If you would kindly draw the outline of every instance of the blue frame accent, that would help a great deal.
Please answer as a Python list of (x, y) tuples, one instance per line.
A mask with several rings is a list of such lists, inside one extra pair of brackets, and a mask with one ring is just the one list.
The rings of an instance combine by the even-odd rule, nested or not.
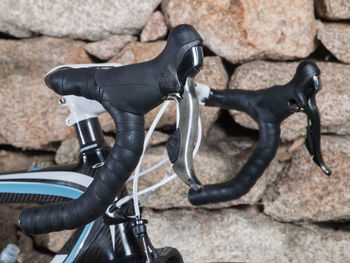
[(44, 183), (22, 182), (14, 182), (6, 181), (4, 182), (0, 182), (0, 192), (3, 193), (29, 194), (35, 194), (52, 195), (65, 197), (73, 199), (77, 198), (84, 192), (78, 189), (66, 186), (54, 184)]
[[(65, 197), (73, 199), (77, 198), (84, 192), (80, 190), (72, 187), (48, 183), (24, 182), (2, 181), (0, 184), (0, 193), (26, 194), (35, 194), (52, 195)], [(94, 222), (89, 223), (91, 224), (86, 225), (75, 245), (64, 262), (69, 263), (73, 262), (90, 231), (94, 223)]]
[(74, 260), (83, 244), (90, 231), (92, 227), (94, 222), (92, 222), (85, 226), (85, 227), (76, 243), (74, 247), (71, 251), (67, 258), (66, 258), (64, 262), (66, 263), (70, 263)]

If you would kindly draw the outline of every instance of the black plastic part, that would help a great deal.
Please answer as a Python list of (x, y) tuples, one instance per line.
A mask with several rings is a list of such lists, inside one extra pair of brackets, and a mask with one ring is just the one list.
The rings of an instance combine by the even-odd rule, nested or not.
[(137, 164), (143, 149), (144, 133), (144, 119), (143, 115), (160, 104), (170, 93), (182, 93), (183, 84), (178, 76), (179, 68), (186, 53), (194, 47), (202, 45), (202, 39), (191, 25), (179, 25), (169, 35), (166, 47), (159, 56), (150, 61), (142, 63), (113, 68), (104, 69), (100, 67), (92, 68), (64, 69), (54, 72), (45, 78), (46, 84), (60, 95), (75, 95), (99, 101), (110, 114), (114, 120), (117, 131), (115, 144), (110, 155), (85, 193), (77, 199), (63, 203), (46, 205), (41, 207), (33, 207), (24, 209), (20, 216), (20, 225), (23, 231), (28, 234), (38, 234), (75, 228), (87, 224), (102, 215), (115, 198)]
[(170, 163), (174, 163), (177, 161), (179, 153), (180, 147), (180, 130), (177, 128), (174, 133), (170, 136), (166, 144), (166, 147), (169, 159), (172, 162)]
[(322, 169), (327, 174), (331, 172), (324, 166), (320, 146), (320, 122), (315, 100), (315, 95), (318, 91), (315, 87), (314, 76), (318, 76), (320, 72), (315, 63), (308, 61), (304, 61), (298, 65), (294, 78), (290, 82), (282, 86), (276, 86), (266, 89), (254, 91), (238, 90), (225, 90), (221, 91), (211, 90), (210, 96), (205, 102), (205, 106), (214, 106), (226, 109), (233, 109), (245, 112), (253, 118), (259, 125), (259, 142), (255, 150), (246, 163), (235, 177), (227, 182), (204, 186), (203, 190), (199, 193), (192, 190), (189, 191), (189, 200), (192, 204), (197, 205), (227, 201), (239, 198), (248, 192), (262, 174), (276, 154), (280, 138), (280, 125), (282, 121), (296, 111), (301, 110), (307, 114), (312, 124), (308, 133), (308, 149), (314, 156), (314, 160)]
[(64, 95), (76, 95), (99, 101), (104, 105), (105, 101), (109, 101), (110, 107), (122, 111), (143, 115), (160, 104), (166, 96), (172, 93), (182, 93), (183, 81), (188, 77), (184, 74), (193, 74), (189, 66), (185, 72), (180, 66), (188, 53), (193, 47), (202, 46), (202, 39), (192, 26), (188, 25), (180, 25), (173, 29), (169, 35), (166, 47), (159, 56), (150, 61), (141, 63), (111, 68), (91, 68), (65, 69), (53, 73), (46, 78), (47, 85), (59, 94)]

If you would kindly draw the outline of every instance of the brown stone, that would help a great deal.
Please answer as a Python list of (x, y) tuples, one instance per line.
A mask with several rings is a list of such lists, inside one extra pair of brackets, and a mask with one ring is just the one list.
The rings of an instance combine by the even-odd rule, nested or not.
[(51, 262), (53, 256), (39, 252), (33, 249), (33, 250), (27, 253), (20, 254), (18, 260), (19, 263), (44, 263)]
[(84, 45), (84, 49), (90, 54), (102, 60), (107, 60), (117, 55), (119, 51), (123, 48), (129, 43), (136, 40), (136, 37), (129, 35), (113, 35), (101, 41), (96, 42), (92, 42)]
[(155, 11), (157, 12), (154, 12), (144, 28), (141, 33), (140, 38), (141, 42), (143, 42), (154, 41), (162, 38), (166, 36), (167, 32), (167, 25), (165, 24), (165, 20), (163, 14), (159, 11)]
[(317, 32), (317, 37), (328, 50), (340, 61), (346, 63), (350, 63), (350, 25), (343, 23), (323, 23), (320, 21), (318, 21), (317, 26), (318, 31)]
[(21, 41), (17, 40), (0, 40), (0, 65), (1, 69), (0, 100), (1, 115), (0, 122), (0, 143), (5, 144), (10, 144), (20, 148), (43, 149), (51, 142), (64, 140), (70, 133), (70, 129), (65, 126), (65, 119), (68, 115), (68, 110), (61, 107), (58, 105), (59, 96), (44, 85), (43, 78), (46, 72), (57, 65), (71, 63), (91, 63), (82, 46), (82, 42), (65, 39), (60, 39), (44, 37), (40, 37)]
[(324, 18), (333, 20), (348, 19), (350, 18), (350, 2), (346, 0), (315, 0), (315, 4), (316, 10), (318, 15)]
[(174, 27), (179, 24), (187, 23), (193, 25), (198, 31), (203, 38), (206, 45), (217, 55), (223, 57), (232, 63), (236, 63), (259, 58), (265, 58), (281, 60), (300, 58), (307, 57), (315, 48), (314, 38), (316, 33), (313, 2), (308, 0), (297, 0), (287, 3), (283, 0), (273, 1), (245, 0), (232, 1), (188, 0), (173, 1), (167, 0), (162, 2), (162, 9), (168, 24)]
[[(318, 67), (320, 68), (321, 74), (322, 88), (316, 98), (317, 104), (320, 112), (322, 132), (327, 132), (345, 135), (350, 133), (350, 106), (349, 102), (350, 90), (347, 85), (350, 81), (350, 66), (336, 63), (324, 62), (317, 62)], [(230, 80), (229, 87), (232, 89), (256, 90), (271, 87), (275, 85), (283, 85), (290, 81), (295, 73), (298, 63), (292, 62), (290, 63), (257, 61), (244, 64), (236, 69)], [(305, 135), (306, 119), (306, 115), (302, 113), (296, 113), (289, 117), (282, 123), (281, 130), (281, 137), (283, 141), (292, 141), (300, 137)], [(231, 113), (237, 122), (246, 127), (253, 128), (257, 128), (257, 124), (244, 113), (231, 110)]]
[[(148, 43), (134, 42), (125, 47), (118, 55), (108, 62), (117, 62), (125, 65), (133, 63), (137, 63), (150, 60), (158, 55), (164, 49), (166, 42), (164, 41), (157, 41)], [(220, 57), (206, 57), (204, 60), (204, 64), (203, 68), (196, 78), (198, 82), (209, 85), (211, 88), (220, 90), (225, 89), (228, 81), (228, 76)], [(200, 110), (200, 114), (202, 121), (203, 133), (205, 136), (212, 125), (216, 120), (219, 108), (201, 107)], [(171, 102), (158, 124), (158, 127), (170, 126), (174, 126), (176, 121), (176, 106), (175, 102)], [(145, 127), (148, 128), (157, 114), (161, 106), (161, 105), (145, 115)], [(112, 130), (114, 126), (111, 122), (112, 121), (109, 117), (103, 116), (102, 125), (104, 130), (108, 131)]]
[(348, 136), (344, 137), (332, 136), (322, 136), (322, 149), (325, 162), (332, 171), (332, 175), (328, 177), (322, 173), (321, 169), (317, 165), (313, 163), (312, 158), (304, 147), (298, 148), (292, 156), (290, 168), (284, 172), (268, 190), (263, 198), (264, 212), (265, 213), (281, 221), (289, 222), (300, 221), (309, 221), (316, 222), (325, 221), (350, 220), (350, 209), (348, 205), (350, 198), (349, 192), (350, 186), (350, 177), (348, 171), (350, 168), (350, 141)]
[(145, 25), (153, 13), (155, 8), (160, 4), (161, 0), (135, 0), (131, 1), (117, 0), (108, 0), (101, 2), (97, 2), (93, 0), (78, 0), (74, 1), (66, 0), (58, 0), (50, 1), (49, 6), (45, 0), (38, 0), (34, 2), (29, 2), (25, 0), (21, 0), (14, 2), (10, 0), (1, 1), (0, 16), (0, 31), (18, 37), (28, 37), (39, 34), (60, 37), (67, 37), (79, 39), (100, 40), (112, 35), (119, 34), (137, 34)]
[(159, 211), (148, 209), (144, 210), (143, 216), (149, 220), (147, 227), (150, 238), (156, 247), (171, 246), (177, 248), (183, 256), (184, 262), (280, 262), (282, 263), (297, 262), (309, 263), (320, 262), (348, 262), (350, 257), (350, 237), (348, 232), (328, 230), (320, 228), (310, 229), (291, 224), (280, 223), (254, 211), (243, 211), (232, 209), (212, 210), (198, 209), (194, 210), (182, 209)]
[(52, 232), (47, 234), (37, 235), (34, 236), (34, 241), (37, 246), (45, 248), (55, 253), (57, 253), (64, 245), (72, 235), (74, 232), (74, 230), (62, 230), (64, 231), (56, 232)]
[(0, 218), (1, 222), (0, 227), (0, 251), (5, 248), (7, 244), (12, 243), (16, 243), (17, 239), (16, 236), (17, 228), (16, 223), (18, 220), (18, 218), (20, 211), (18, 208), (9, 206), (5, 204), (1, 204), (0, 209), (1, 209)]

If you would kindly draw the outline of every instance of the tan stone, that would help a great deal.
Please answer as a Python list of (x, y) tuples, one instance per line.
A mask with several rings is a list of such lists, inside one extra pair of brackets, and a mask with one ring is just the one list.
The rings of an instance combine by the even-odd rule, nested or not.
[(163, 14), (159, 11), (155, 11), (157, 12), (154, 12), (144, 28), (141, 33), (140, 38), (141, 42), (143, 42), (154, 41), (162, 38), (166, 36), (168, 29), (167, 30), (167, 25), (165, 24), (165, 20)]
[(117, 55), (119, 51), (129, 43), (136, 40), (136, 37), (129, 35), (113, 35), (101, 41), (88, 43), (84, 45), (84, 49), (90, 54), (102, 60), (107, 60)]
[(318, 31), (317, 32), (317, 37), (328, 50), (340, 61), (346, 63), (350, 63), (350, 25), (343, 23), (323, 23), (320, 21), (318, 21), (317, 26)]
[(162, 9), (166, 19), (167, 23), (174, 27), (179, 24), (187, 23), (193, 25), (198, 31), (203, 38), (206, 45), (217, 55), (223, 57), (232, 63), (236, 63), (259, 58), (265, 58), (281, 60), (300, 58), (307, 57), (315, 48), (314, 38), (316, 33), (313, 2), (308, 0), (298, 0), (286, 3), (284, 0), (273, 1), (245, 0), (232, 1), (226, 0), (221, 1), (199, 0), (185, 0), (173, 1), (167, 0), (162, 2)]
[(348, 232), (328, 230), (319, 228), (310, 229), (290, 224), (280, 223), (256, 212), (250, 211), (243, 211), (232, 209), (212, 210), (197, 209), (193, 210), (181, 209), (162, 211), (154, 211), (146, 208), (143, 214), (145, 218), (149, 219), (148, 230), (150, 238), (156, 247), (169, 246), (176, 247), (181, 253), (185, 262), (197, 263), (206, 262), (278, 262), (282, 263), (297, 262), (309, 263), (320, 262), (348, 262), (350, 258), (350, 237)]
[(75, 137), (69, 137), (63, 141), (59, 147), (56, 152), (55, 159), (56, 164), (69, 164), (73, 163), (77, 161), (80, 153), (80, 147), (78, 139)]
[(290, 168), (284, 172), (266, 192), (265, 196), (263, 197), (264, 213), (278, 220), (287, 222), (302, 221), (309, 221), (313, 222), (326, 221), (349, 220), (350, 216), (350, 209), (348, 205), (350, 198), (349, 190), (350, 188), (350, 176), (348, 172), (350, 168), (350, 141), (348, 136), (344, 137), (332, 136), (322, 136), (322, 144), (323, 156), (326, 164), (331, 169), (332, 175), (328, 177), (322, 173), (321, 169), (317, 165), (313, 163), (312, 158), (304, 147), (299, 147), (292, 156)]
[[(350, 67), (342, 64), (326, 62), (316, 62), (321, 72), (322, 88), (316, 98), (317, 104), (320, 112), (322, 132), (327, 132), (345, 135), (350, 133), (350, 104), (348, 103), (350, 98), (350, 91), (348, 83), (350, 82)], [(275, 85), (283, 85), (290, 81), (295, 73), (298, 63), (294, 62), (289, 63), (279, 62), (271, 63), (273, 62), (256, 61), (244, 64), (236, 69), (230, 80), (229, 87), (232, 89), (256, 90), (271, 87)], [(283, 141), (292, 141), (300, 137), (305, 135), (306, 119), (306, 115), (302, 113), (295, 113), (283, 122), (281, 128), (281, 137)], [(231, 110), (231, 113), (237, 122), (246, 127), (257, 129), (257, 124), (244, 113)]]
[(65, 139), (72, 132), (65, 126), (65, 119), (68, 115), (68, 110), (61, 107), (58, 105), (59, 96), (44, 85), (43, 78), (46, 72), (57, 65), (69, 63), (91, 63), (82, 46), (82, 42), (65, 39), (60, 39), (44, 37), (40, 37), (21, 41), (17, 40), (0, 40), (0, 65), (1, 69), (0, 76), (1, 80), (0, 89), (0, 106), (1, 110), (0, 127), (0, 143), (5, 144), (10, 144), (20, 148), (24, 148), (39, 149), (46, 148), (49, 143)]
[(315, 0), (315, 4), (317, 13), (320, 16), (324, 18), (333, 20), (348, 19), (350, 18), (350, 2), (346, 0)]
[(41, 154), (25, 153), (9, 151), (4, 150), (0, 150), (0, 172), (11, 172), (21, 170), (26, 170), (31, 169), (37, 167), (47, 167), (53, 165), (53, 154)]

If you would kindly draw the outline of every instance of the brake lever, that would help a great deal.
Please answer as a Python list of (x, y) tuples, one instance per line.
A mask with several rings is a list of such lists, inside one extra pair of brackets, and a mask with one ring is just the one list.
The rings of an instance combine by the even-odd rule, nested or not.
[(181, 98), (177, 97), (174, 97), (177, 101), (179, 105), (179, 126), (169, 139), (166, 145), (170, 161), (173, 163), (173, 170), (181, 179), (195, 191), (199, 191), (202, 189), (202, 185), (196, 176), (194, 171), (193, 158), (193, 153), (195, 141), (195, 137), (197, 133), (197, 129), (199, 114), (199, 104), (195, 88), (196, 84), (193, 78), (188, 77), (186, 81), (183, 94)]
[(307, 121), (306, 134), (305, 145), (311, 156), (313, 156), (313, 161), (322, 169), (323, 173), (327, 175), (331, 175), (331, 171), (328, 169), (323, 160), (320, 144), (320, 132), (321, 134), (319, 111), (317, 107), (315, 97), (317, 93), (321, 88), (319, 77), (318, 75), (314, 75), (312, 79), (312, 85), (307, 85), (305, 88), (297, 90), (297, 93), (302, 103), (300, 106), (300, 110), (304, 112), (307, 116), (308, 120)]

